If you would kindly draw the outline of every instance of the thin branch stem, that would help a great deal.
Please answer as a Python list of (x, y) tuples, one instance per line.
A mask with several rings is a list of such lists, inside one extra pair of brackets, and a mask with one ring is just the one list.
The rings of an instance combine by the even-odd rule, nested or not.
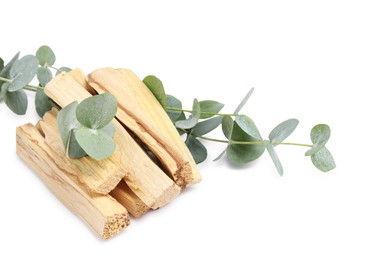
[(2, 77), (0, 77), (0, 81), (8, 82), (8, 83), (12, 82), (12, 80)]
[(22, 88), (29, 91), (37, 92), (35, 91), (39, 90), (44, 90), (44, 88), (39, 86), (36, 86), (28, 85)]
[[(206, 137), (193, 134), (192, 135), (194, 136), (204, 140), (222, 143), (237, 144), (243, 144), (248, 145), (253, 144), (251, 145), (258, 144), (263, 144), (266, 142), (262, 141), (254, 141), (250, 142), (242, 141), (237, 141), (229, 140), (231, 141)], [(283, 142), (275, 142), (272, 144), (277, 145), (289, 145), (307, 147), (312, 147), (312, 145), (299, 143)]]
[[(239, 116), (239, 114), (229, 114), (221, 113), (205, 112), (201, 112), (202, 115), (206, 115), (221, 116)], [(181, 108), (170, 107), (166, 107), (166, 110), (177, 111), (192, 113), (192, 110), (180, 109)]]
[(57, 71), (62, 72), (61, 70), (55, 67), (51, 66), (47, 66), (47, 67)]

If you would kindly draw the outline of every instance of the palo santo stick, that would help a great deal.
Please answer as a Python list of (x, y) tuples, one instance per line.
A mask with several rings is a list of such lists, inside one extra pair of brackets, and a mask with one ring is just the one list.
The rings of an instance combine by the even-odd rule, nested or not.
[(181, 188), (199, 182), (201, 178), (194, 161), (189, 151), (177, 132), (177, 131), (164, 110), (150, 91), (142, 81), (130, 70), (122, 69), (102, 68), (95, 71), (88, 75), (88, 84), (99, 93), (109, 92), (117, 98), (119, 106), (118, 107), (117, 118), (133, 132), (139, 138), (145, 143), (148, 147), (159, 159), (168, 173)]
[[(155, 209), (164, 206), (180, 193), (180, 189), (146, 154), (115, 118), (113, 122), (116, 129), (114, 139), (117, 135), (115, 142), (117, 146), (114, 155), (118, 152), (117, 160), (119, 161), (122, 168), (126, 173), (124, 179), (134, 193), (150, 208)], [(69, 74), (63, 73), (52, 80), (45, 88), (45, 93), (62, 107), (76, 100), (81, 101), (91, 95)], [(109, 171), (106, 175), (112, 174)]]
[(87, 223), (93, 231), (104, 239), (108, 239), (118, 233), (129, 225), (130, 220), (126, 209), (109, 195), (103, 195), (89, 192), (81, 182), (75, 176), (82, 174), (65, 157), (60, 156), (47, 145), (41, 132), (31, 124), (18, 127), (16, 131), (17, 137), (17, 153), (36, 173), (61, 202), (73, 212)]
[(137, 218), (141, 216), (146, 213), (149, 209), (149, 207), (144, 203), (137, 196), (128, 186), (124, 181), (121, 181), (118, 185), (110, 194), (113, 197), (122, 205), (127, 209), (129, 213), (133, 216)]

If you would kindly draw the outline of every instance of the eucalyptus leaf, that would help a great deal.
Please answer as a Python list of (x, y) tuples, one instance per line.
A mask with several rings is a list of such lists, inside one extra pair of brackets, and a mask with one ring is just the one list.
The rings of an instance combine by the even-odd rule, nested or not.
[(321, 171), (324, 172), (330, 171), (336, 167), (335, 161), (334, 161), (333, 157), (329, 151), (324, 145), (320, 150), (312, 155), (311, 154), (311, 159), (314, 166)]
[(214, 161), (218, 161), (219, 160), (225, 155), (227, 148), (226, 148), (214, 159), (212, 160)]
[(222, 116), (217, 116), (198, 123), (192, 130), (192, 133), (196, 135), (201, 136), (206, 134), (210, 132), (219, 126), (222, 122)]
[(159, 80), (156, 76), (150, 75), (143, 79), (144, 84), (146, 85), (156, 98), (164, 109), (166, 108), (167, 104), (165, 91), (162, 83), (160, 79)]
[(237, 144), (232, 141), (247, 142), (259, 142), (263, 141), (261, 137), (259, 138), (255, 138), (246, 132), (235, 122), (234, 123), (231, 135), (231, 143), (229, 143), (227, 150), (227, 157), (229, 161), (235, 164), (243, 164), (248, 163), (260, 157), (264, 153), (265, 149), (265, 143), (253, 144)]
[(55, 76), (56, 76), (62, 73), (63, 72), (68, 72), (72, 70), (71, 68), (65, 67), (60, 67), (56, 72)]
[(81, 147), (76, 140), (74, 130), (71, 130), (68, 149), (68, 154), (70, 158), (80, 158), (86, 156), (87, 156), (87, 154)]
[(186, 129), (190, 129), (194, 127), (198, 122), (200, 117), (200, 107), (199, 103), (197, 99), (194, 99), (192, 109), (192, 113), (190, 117), (184, 120), (177, 120), (175, 124), (177, 128)]
[[(186, 118), (185, 112), (184, 114), (182, 111), (178, 119), (176, 120), (185, 120)], [(186, 131), (182, 129), (178, 128), (175, 129), (178, 131), (179, 135), (182, 135), (186, 133)]]
[(45, 45), (42, 45), (36, 52), (36, 57), (38, 58), (39, 62), (40, 65), (45, 67), (48, 66), (52, 66), (55, 62), (56, 58), (54, 53), (50, 47)]
[(274, 143), (279, 143), (284, 141), (287, 137), (291, 135), (292, 133), (296, 128), (299, 123), (300, 122), (296, 119), (288, 119), (279, 124), (273, 129), (269, 135), (270, 140), (273, 144), (274, 146), (278, 145)]
[(252, 119), (245, 115), (239, 115), (241, 116), (237, 116), (235, 122), (239, 125), (241, 129), (247, 133), (249, 135), (256, 139), (261, 139), (261, 136), (255, 124)]
[(45, 94), (43, 90), (39, 89), (36, 91), (35, 100), (36, 111), (40, 117), (43, 117), (45, 113), (51, 110), (54, 106), (54, 104), (52, 100)]
[(45, 67), (39, 67), (37, 71), (37, 76), (39, 83), (40, 86), (45, 87), (47, 84), (53, 77), (51, 70)]
[(246, 95), (239, 105), (234, 112), (234, 114), (238, 114), (249, 99), (252, 94), (254, 90), (254, 88), (251, 88), (249, 92)]
[(24, 90), (20, 90), (12, 92), (7, 91), (5, 95), (5, 102), (11, 111), (18, 115), (24, 115), (26, 112), (28, 104), (27, 96)]
[(0, 87), (0, 102), (2, 102), (4, 100), (8, 89), (9, 83), (3, 83)]
[(107, 133), (101, 129), (92, 129), (84, 126), (78, 128), (74, 130), (76, 139), (81, 148), (91, 157), (96, 160), (101, 160), (106, 158), (110, 156), (114, 153), (115, 149), (115, 143), (111, 137)]
[(4, 61), (0, 56), (0, 72), (4, 67)]
[(9, 78), (10, 76), (10, 71), (14, 64), (19, 58), (20, 52), (18, 52), (18, 53), (14, 55), (14, 56), (5, 66), (1, 71), (0, 69), (0, 77)]
[(318, 124), (312, 128), (310, 137), (313, 144), (312, 148), (308, 150), (305, 154), (306, 156), (310, 156), (316, 153), (322, 149), (328, 141), (330, 137), (331, 131), (329, 126), (325, 124)]
[(115, 127), (113, 123), (114, 122), (110, 122), (109, 124), (102, 128), (100, 129), (103, 131), (108, 135), (111, 137), (113, 137), (113, 136), (115, 132)]
[(225, 105), (216, 101), (210, 100), (205, 100), (199, 102), (201, 112), (200, 119), (206, 119), (212, 117), (221, 110), (224, 106)]
[(265, 142), (267, 150), (277, 170), (280, 176), (284, 175), (283, 174), (283, 168), (278, 156), (275, 150), (273, 145), (270, 141), (266, 140), (263, 142)]
[(57, 118), (57, 123), (60, 134), (64, 147), (65, 151), (67, 149), (70, 136), (72, 130), (77, 128), (81, 126), (76, 117), (76, 110), (78, 105), (78, 101), (74, 101), (59, 111)]
[(201, 142), (197, 139), (191, 135), (190, 134), (187, 138), (187, 139), (185, 142), (194, 160), (197, 164), (203, 162), (207, 157), (207, 150)]
[(227, 116), (225, 115), (222, 120), (222, 129), (223, 133), (228, 140), (230, 140), (232, 131), (233, 129), (234, 122), (231, 116)]
[(19, 90), (30, 83), (35, 76), (37, 72), (38, 68), (38, 61), (36, 57), (32, 55), (27, 55), (16, 61), (15, 62), (11, 68), (10, 72), (10, 76), (12, 80), (12, 81), (9, 86), (8, 91), (11, 92)]
[[(102, 94), (90, 97), (82, 101), (78, 106), (76, 110), (76, 116), (78, 121), (83, 125), (89, 128), (94, 129), (98, 129), (102, 128), (111, 122), (115, 116), (117, 109), (117, 100), (113, 95), (108, 93)], [(90, 152), (86, 151), (88, 154)]]
[[(169, 108), (175, 108), (182, 109), (182, 102), (174, 96), (166, 94), (166, 107)], [(174, 124), (178, 119), (183, 112), (181, 111), (172, 110), (166, 109), (166, 111), (169, 117)]]

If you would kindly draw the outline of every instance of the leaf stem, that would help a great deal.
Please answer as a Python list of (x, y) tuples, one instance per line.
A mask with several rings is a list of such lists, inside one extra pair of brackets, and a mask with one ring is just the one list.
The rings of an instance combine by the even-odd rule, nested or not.
[[(229, 114), (221, 113), (205, 112), (199, 112), (203, 115), (207, 115), (220, 116), (239, 116), (239, 114)], [(177, 111), (192, 113), (192, 110), (180, 109), (181, 108), (170, 107), (166, 107), (166, 110)]]
[(0, 77), (0, 81), (8, 82), (8, 83), (12, 82), (12, 80), (2, 77)]
[(28, 85), (24, 87), (23, 88), (23, 89), (35, 92), (38, 90), (44, 90), (44, 87), (36, 86)]
[[(247, 145), (254, 144), (265, 144), (265, 142), (263, 141), (255, 141), (251, 142), (239, 141), (229, 140), (231, 141), (212, 138), (207, 137), (203, 136), (196, 135), (191, 133), (193, 136), (204, 140), (222, 143), (237, 144), (243, 144)], [(312, 147), (312, 145), (308, 144), (297, 143), (285, 142), (275, 142), (272, 144), (279, 145), (289, 145), (307, 147)]]
[(55, 67), (51, 66), (47, 66), (47, 67), (57, 71), (59, 72), (63, 72), (61, 70)]

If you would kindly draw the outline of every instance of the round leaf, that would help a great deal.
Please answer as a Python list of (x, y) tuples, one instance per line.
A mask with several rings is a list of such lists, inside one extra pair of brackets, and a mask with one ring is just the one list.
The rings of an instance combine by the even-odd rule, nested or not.
[[(166, 107), (168, 107), (182, 109), (182, 102), (178, 99), (175, 97), (171, 95), (166, 95)], [(166, 111), (169, 117), (174, 124), (179, 118), (182, 113), (182, 111), (171, 110), (167, 109)]]
[(56, 72), (55, 76), (56, 76), (63, 72), (68, 72), (72, 70), (71, 68), (66, 67), (63, 67), (59, 68)]
[(53, 77), (51, 70), (45, 67), (39, 67), (37, 73), (37, 77), (40, 85), (44, 87), (44, 86), (48, 85), (47, 84)]
[(336, 166), (335, 162), (332, 155), (331, 154), (328, 149), (325, 146), (317, 152), (312, 155), (311, 154), (311, 159), (314, 166), (321, 171), (326, 172), (331, 170), (335, 168)]
[(61, 138), (62, 139), (65, 150), (67, 149), (70, 136), (72, 130), (81, 126), (81, 124), (77, 121), (76, 114), (76, 110), (78, 105), (77, 101), (74, 101), (59, 111), (57, 118), (57, 123)]
[(203, 162), (207, 157), (207, 150), (201, 142), (193, 136), (189, 135), (185, 143), (186, 143), (187, 146), (194, 160), (197, 164)]
[(113, 95), (108, 93), (104, 93), (104, 94), (93, 96), (86, 99), (81, 102), (78, 106), (76, 110), (76, 116), (78, 121), (83, 125), (89, 128), (94, 129), (99, 129), (104, 127), (112, 121), (115, 116), (117, 109), (117, 101)]
[(8, 89), (9, 83), (2, 83), (4, 84), (0, 85), (0, 101), (1, 103), (4, 99)]
[(83, 157), (88, 155), (87, 154), (81, 147), (76, 140), (74, 130), (72, 130), (70, 136), (68, 150), (68, 154), (70, 158), (79, 158)]
[(311, 131), (311, 139), (313, 144), (312, 148), (308, 150), (305, 154), (306, 156), (310, 156), (316, 153), (322, 149), (328, 141), (330, 137), (331, 131), (329, 126), (325, 124), (319, 124), (315, 126), (314, 126)]
[(24, 115), (26, 112), (28, 104), (27, 96), (24, 90), (19, 90), (14, 92), (10, 92), (8, 91), (5, 95), (5, 102), (6, 104), (15, 114), (20, 115)]
[[(212, 117), (221, 110), (224, 106), (225, 105), (216, 101), (209, 100), (205, 100), (199, 102), (201, 112), (200, 119), (204, 119)], [(212, 114), (207, 114), (207, 113), (211, 113)]]
[(0, 72), (4, 67), (4, 61), (1, 57), (0, 60)]
[[(262, 144), (239, 144), (229, 143), (227, 150), (227, 157), (229, 161), (235, 164), (243, 164), (248, 163), (260, 157), (265, 151), (265, 147), (264, 143)], [(262, 139), (255, 138), (250, 135), (246, 132), (235, 122), (234, 123), (231, 135), (231, 140), (234, 141), (251, 142), (262, 141)]]
[(41, 66), (52, 66), (55, 62), (56, 58), (54, 53), (50, 47), (45, 45), (39, 48), (36, 53), (36, 57), (37, 57)]
[(274, 148), (274, 147), (270, 141), (266, 140), (265, 142), (267, 150), (278, 172), (281, 177), (283, 174), (283, 168), (278, 156)]
[[(291, 134), (296, 128), (299, 123), (300, 122), (296, 119), (289, 119), (285, 121), (284, 121), (278, 125), (273, 129), (269, 135), (269, 137), (270, 141), (276, 143), (283, 142), (287, 137), (291, 135)], [(274, 144), (275, 147), (278, 144)]]
[(144, 84), (146, 85), (159, 102), (164, 109), (165, 109), (167, 104), (166, 100), (166, 96), (164, 88), (162, 83), (160, 79), (159, 80), (156, 76), (150, 75), (143, 79)]
[(85, 127), (81, 127), (74, 130), (76, 139), (81, 148), (91, 157), (96, 160), (101, 160), (106, 158), (110, 156), (114, 153), (115, 149), (115, 143), (111, 137), (107, 133), (101, 129), (92, 129)]
[(249, 135), (256, 139), (261, 139), (261, 136), (255, 124), (252, 119), (247, 116), (243, 115), (239, 115), (241, 116), (237, 116), (235, 122), (239, 125), (241, 129), (247, 133)]
[(11, 68), (10, 72), (10, 76), (12, 80), (8, 89), (8, 91), (12, 92), (21, 89), (25, 86), (29, 84), (35, 76), (37, 72), (38, 68), (38, 61), (35, 56), (31, 55), (27, 55), (16, 61), (15, 62)]
[(198, 123), (192, 130), (192, 133), (196, 135), (201, 136), (206, 134), (212, 131), (220, 125), (222, 121), (223, 116), (219, 116), (212, 118)]
[(102, 128), (100, 129), (103, 131), (108, 135), (111, 137), (113, 137), (113, 136), (115, 132), (115, 127), (113, 123), (111, 121), (109, 124)]
[(194, 99), (193, 103), (192, 112), (191, 116), (187, 119), (183, 120), (179, 120), (175, 122), (176, 127), (183, 129), (190, 129), (194, 127), (198, 122), (200, 117), (200, 106), (198, 101), (196, 100), (198, 99)]
[(35, 96), (35, 102), (36, 110), (39, 116), (43, 118), (44, 114), (52, 109), (54, 105), (53, 101), (43, 92), (45, 91), (38, 89)]
[(19, 52), (10, 60), (12, 61), (8, 62), (6, 66), (1, 70), (0, 71), (0, 77), (2, 77), (9, 78), (10, 76), (10, 71), (14, 63), (18, 60), (20, 52)]

